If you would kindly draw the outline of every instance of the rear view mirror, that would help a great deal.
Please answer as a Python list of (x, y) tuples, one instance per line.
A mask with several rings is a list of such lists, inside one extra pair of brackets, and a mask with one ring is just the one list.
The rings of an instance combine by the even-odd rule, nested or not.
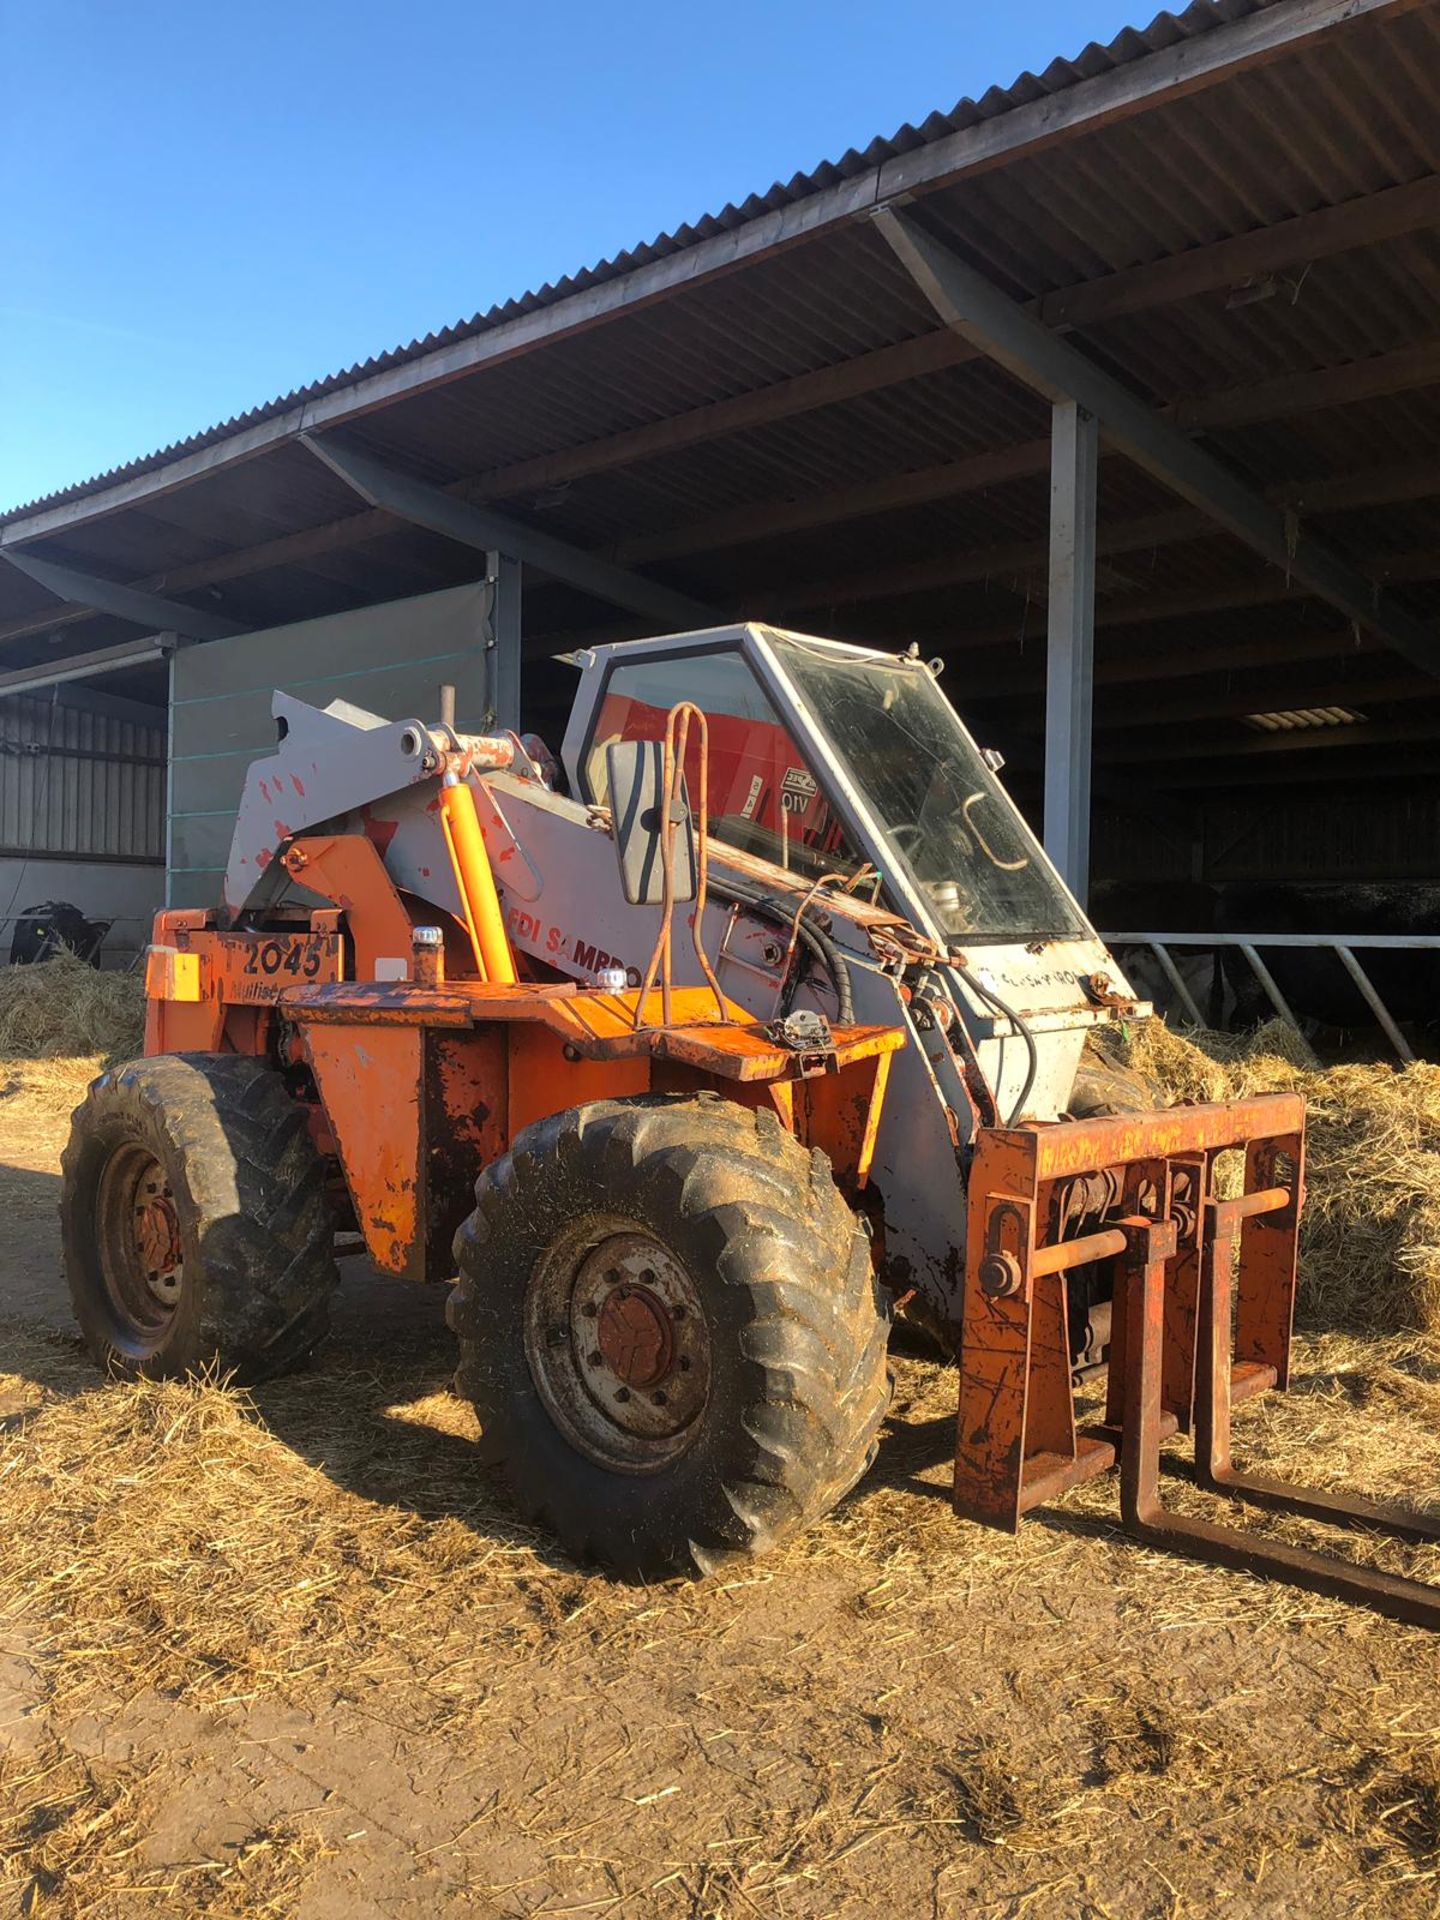
[[(664, 753), (661, 741), (628, 740), (610, 743), (605, 749), (609, 799), (624, 897), (632, 905), (658, 905), (664, 900), (664, 882), (661, 843)], [(683, 772), (676, 782), (673, 875), (675, 901), (690, 901), (696, 896), (696, 852)]]

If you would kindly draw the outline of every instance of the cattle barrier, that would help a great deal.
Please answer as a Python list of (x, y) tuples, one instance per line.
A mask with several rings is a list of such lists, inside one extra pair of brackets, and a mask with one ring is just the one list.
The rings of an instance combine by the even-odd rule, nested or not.
[(1354, 951), (1440, 951), (1440, 935), (1333, 935), (1309, 933), (1245, 934), (1213, 932), (1205, 933), (1106, 933), (1102, 936), (1110, 948), (1148, 946), (1194, 1025), (1205, 1028), (1206, 1022), (1169, 949), (1175, 947), (1207, 949), (1232, 948), (1240, 951), (1279, 1017), (1298, 1032), (1301, 1026), (1257, 949), (1292, 948), (1333, 951), (1352, 980), (1399, 1057), (1408, 1062), (1417, 1056)]

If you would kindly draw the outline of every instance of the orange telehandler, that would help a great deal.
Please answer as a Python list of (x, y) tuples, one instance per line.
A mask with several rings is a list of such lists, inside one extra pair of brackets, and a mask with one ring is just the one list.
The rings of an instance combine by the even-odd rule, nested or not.
[[(250, 1380), (298, 1365), (324, 1334), (338, 1233), (356, 1234), (383, 1273), (448, 1284), (462, 1390), (519, 1505), (580, 1552), (639, 1576), (699, 1569), (766, 1547), (828, 1510), (866, 1470), (888, 1403), (886, 1339), (897, 1306), (946, 1340), (959, 1364), (954, 1505), (963, 1517), (1014, 1530), (1026, 1510), (1119, 1463), (1123, 1522), (1138, 1536), (1440, 1624), (1436, 1596), (1423, 1585), (1166, 1511), (1159, 1496), (1161, 1441), (1191, 1432), (1201, 1483), (1240, 1499), (1432, 1540), (1440, 1523), (1237, 1473), (1228, 1451), (1231, 1402), (1287, 1382), (1304, 1159), (1302, 1102), (1291, 1094), (1164, 1110), (1086, 1054), (1098, 1028), (1145, 1015), (939, 688), (936, 664), (750, 625), (587, 650), (560, 761), (531, 736), (487, 735), (275, 695), (278, 749), (249, 770), (218, 908), (160, 912), (147, 958), (147, 1055), (97, 1079), (76, 1115), (65, 1159), (64, 1240), (75, 1313), (98, 1361), (125, 1374), (168, 1375), (214, 1365)], [(1075, 1381), (1108, 1361), (1106, 1415), (1090, 1430), (1076, 1423)], [(1244, 1159), (1243, 1192), (1221, 1198), (1215, 1167), (1227, 1153)]]

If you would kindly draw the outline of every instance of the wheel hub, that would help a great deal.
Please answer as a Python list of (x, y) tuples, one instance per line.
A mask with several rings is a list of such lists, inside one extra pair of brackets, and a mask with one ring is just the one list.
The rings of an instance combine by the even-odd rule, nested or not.
[(621, 1223), (592, 1223), (552, 1248), (537, 1268), (527, 1303), (526, 1344), (532, 1375), (551, 1416), (579, 1449), (610, 1466), (640, 1472), (657, 1470), (685, 1449), (709, 1394), (711, 1363), (709, 1334), (700, 1294), (681, 1263), (658, 1241)]
[(184, 1255), (178, 1211), (162, 1164), (146, 1147), (133, 1143), (116, 1150), (104, 1168), (97, 1196), (97, 1226), (103, 1276), (112, 1301), (124, 1322), (147, 1337), (162, 1329), (180, 1300), (184, 1279)]
[(664, 1302), (647, 1287), (622, 1284), (609, 1291), (597, 1316), (597, 1340), (603, 1363), (631, 1388), (657, 1387), (671, 1375), (675, 1356), (675, 1324)]
[(150, 1291), (163, 1305), (173, 1306), (179, 1295), (183, 1274), (183, 1259), (178, 1218), (171, 1193), (157, 1165), (152, 1174), (141, 1179), (132, 1212), (132, 1232), (136, 1253)]

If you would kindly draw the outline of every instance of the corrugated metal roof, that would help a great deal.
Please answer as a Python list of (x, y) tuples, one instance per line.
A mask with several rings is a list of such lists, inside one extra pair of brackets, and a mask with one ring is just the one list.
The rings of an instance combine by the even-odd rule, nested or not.
[[(1341, 25), (1253, 62), (1230, 50), (1280, 32), (1277, 5), (1315, 18), (1310, 0), (1194, 7), (886, 140), (617, 259), (301, 390), (68, 492), (37, 552), (262, 627), (473, 578), (474, 550), (368, 508), (294, 437), (302, 402), (334, 393), (319, 419), (351, 446), (714, 604), (766, 614), (773, 600), (823, 631), (947, 654), (981, 713), (1037, 715), (1044, 647), (1049, 413), (1044, 402), (978, 355), (961, 360), (870, 221), (848, 217), (875, 198), (875, 170), (955, 134), (1233, 22), (1243, 39), (1198, 50), (1211, 82), (1190, 92), (1163, 66), (1164, 97), (1129, 117), (1094, 110), (1061, 138), (993, 136), (1004, 159), (962, 172), (942, 150), (917, 210), (924, 225), (1128, 384), (1178, 415), (1254, 485), (1290, 500), (1421, 615), (1440, 610), (1426, 555), (1440, 552), (1440, 267), (1414, 216), (1369, 230), (1354, 217), (1396, 190), (1428, 220), (1440, 171), (1440, 0), (1324, 11)], [(1171, 710), (1214, 696), (1234, 712), (1232, 676), (1264, 683), (1252, 712), (1337, 703), (1352, 664), (1372, 678), (1411, 671), (1230, 538), (1176, 514), (1176, 497), (1115, 454), (1101, 460), (1097, 730), (1181, 724)], [(555, 324), (491, 340), (350, 409), (349, 386), (711, 240), (868, 172), (870, 192), (825, 203), (827, 223), (753, 229), (739, 271), (685, 269), (640, 300), (611, 291), (602, 325)], [(18, 572), (0, 565), (0, 624), (9, 664), (130, 635), (134, 627), (65, 607)], [(1265, 298), (1236, 300), (1225, 249), (1330, 208), (1346, 214), (1349, 250), (1290, 253)], [(527, 568), (526, 647), (551, 648), (625, 617)], [(1416, 699), (1440, 699), (1440, 685), (1415, 669)], [(223, 443), (262, 422), (261, 445)], [(134, 494), (116, 501), (105, 490), (134, 476)], [(1135, 269), (1165, 281), (1133, 293)], [(188, 472), (156, 472), (193, 453)]]
[(852, 179), (900, 156), (1240, 19), (1286, 4), (1286, 0), (1194, 0), (1178, 14), (1162, 10), (1145, 29), (1126, 28), (1105, 46), (1091, 41), (1075, 59), (1056, 58), (1039, 76), (1026, 70), (1009, 87), (992, 87), (979, 100), (963, 99), (948, 112), (935, 112), (918, 127), (906, 123), (894, 133), (769, 188), (636, 247), (432, 333), (321, 378), (135, 460), (0, 513), (0, 524), (99, 490), (162, 465), (352, 383), (556, 303), (811, 196), (840, 181)]

